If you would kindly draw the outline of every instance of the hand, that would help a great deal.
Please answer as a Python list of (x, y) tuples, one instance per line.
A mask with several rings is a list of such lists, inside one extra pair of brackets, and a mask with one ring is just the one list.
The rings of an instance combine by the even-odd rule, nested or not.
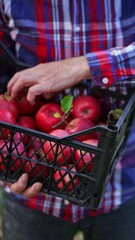
[(15, 74), (8, 84), (8, 92), (14, 99), (16, 96), (18, 91), (25, 87), (29, 88), (27, 96), (28, 101), (32, 103), (37, 95), (44, 95), (44, 97), (49, 98), (51, 95), (67, 88), (69, 88), (79, 83), (81, 80), (90, 78), (90, 73), (88, 64), (86, 58), (82, 56), (83, 57), (72, 58), (56, 62), (44, 63), (38, 65), (32, 68), (24, 70)]
[(42, 183), (38, 182), (34, 183), (32, 186), (27, 188), (28, 176), (28, 174), (24, 173), (18, 180), (15, 184), (14, 182), (13, 184), (8, 182), (9, 183), (4, 183), (4, 185), (8, 186), (13, 193), (17, 194), (21, 194), (25, 197), (29, 198), (38, 194), (40, 191), (42, 187)]

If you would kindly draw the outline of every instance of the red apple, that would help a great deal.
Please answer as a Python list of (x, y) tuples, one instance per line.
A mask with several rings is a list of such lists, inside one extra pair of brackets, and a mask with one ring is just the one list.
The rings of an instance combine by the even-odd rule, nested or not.
[(24, 147), (23, 143), (19, 143), (17, 147), (15, 149), (14, 147), (13, 153), (17, 155), (15, 156), (13, 156), (11, 161), (13, 164), (10, 169), (11, 171), (15, 171), (21, 169), (23, 165), (24, 167), (26, 162), (24, 158), (21, 157), (26, 157), (26, 152), (24, 151)]
[(30, 160), (30, 161), (27, 162), (24, 167), (26, 173), (28, 173), (29, 177), (32, 179), (37, 177), (39, 179), (37, 180), (42, 180), (46, 177), (48, 177), (50, 172), (48, 167), (45, 166), (47, 165), (42, 164), (41, 161), (43, 161), (42, 152), (41, 154), (40, 150), (36, 151), (33, 149), (32, 149), (28, 151), (28, 156)]
[(0, 109), (6, 109), (10, 111), (10, 113), (11, 111), (15, 119), (18, 117), (19, 113), (19, 108), (18, 103), (14, 100), (8, 95), (6, 93), (4, 94), (0, 94)]
[[(6, 123), (15, 124), (16, 122), (16, 120), (13, 114), (10, 110), (6, 109), (0, 109), (0, 121), (2, 121)], [(0, 129), (0, 134), (1, 138), (8, 138), (9, 134), (10, 136), (10, 131), (12, 130), (8, 129), (7, 129), (3, 127)]]
[(42, 149), (43, 144), (42, 139), (41, 139), (37, 137), (31, 136), (30, 139), (28, 149), (28, 151), (32, 150), (37, 151), (41, 149)]
[[(57, 165), (61, 165), (65, 163), (70, 163), (71, 159), (71, 152), (72, 150), (68, 146), (60, 144), (58, 148), (57, 156), (56, 161)], [(46, 157), (48, 160), (48, 161), (52, 163), (53, 160), (54, 162), (56, 150), (57, 148), (57, 144), (55, 142), (47, 141), (46, 141), (43, 146), (44, 148), (44, 152), (45, 150)], [(63, 137), (65, 137), (69, 135), (65, 130), (61, 129), (58, 129), (51, 131), (50, 134), (51, 135), (62, 138)]]
[[(94, 125), (92, 121), (88, 119), (82, 118), (75, 118), (69, 122), (65, 128), (66, 131), (70, 134), (74, 134), (87, 129), (92, 129), (90, 128), (94, 127)], [(94, 133), (88, 133), (90, 134), (85, 134), (81, 136), (76, 137), (75, 139), (79, 141), (81, 141), (85, 140), (89, 138), (96, 138), (96, 134)]]
[(78, 117), (90, 119), (93, 123), (96, 123), (99, 119), (101, 111), (100, 105), (98, 101), (93, 96), (80, 95), (81, 96), (77, 96), (73, 101), (73, 103), (72, 114), (74, 118)]
[[(25, 147), (27, 143), (28, 144), (30, 136), (21, 132), (16, 132), (14, 135), (15, 138), (17, 142), (22, 141), (23, 143), (24, 145), (25, 143)], [(10, 138), (10, 133), (9, 136)]]
[[(76, 178), (74, 173), (67, 172), (67, 170), (70, 170), (65, 166), (63, 166), (62, 169), (58, 170), (56, 170), (56, 172), (54, 174), (54, 179), (56, 183), (58, 188), (61, 189), (65, 187), (66, 188), (67, 186), (68, 191), (72, 191), (79, 183), (78, 177), (77, 176)], [(71, 169), (71, 171), (77, 172), (76, 171), (76, 170), (73, 166)]]
[[(26, 150), (24, 145), (22, 141), (19, 140), (16, 134), (15, 134), (13, 138), (12, 147), (12, 151), (11, 153), (12, 157), (10, 159), (10, 170), (13, 171), (14, 171), (18, 170), (22, 168), (22, 165), (25, 165), (26, 163), (25, 157), (27, 156), (26, 154)], [(8, 149), (10, 149), (10, 141), (7, 142)]]
[[(80, 171), (80, 170), (83, 171), (83, 170), (86, 171), (86, 169), (89, 173), (91, 171), (92, 167), (92, 161), (95, 155), (94, 153), (91, 153), (83, 151), (78, 149), (78, 150), (75, 151), (74, 156), (74, 160), (76, 164), (76, 169)], [(87, 144), (91, 145), (96, 146), (98, 145), (98, 139), (88, 139), (82, 142)]]
[(47, 177), (49, 176), (49, 169), (44, 165), (39, 164), (41, 163), (35, 163), (37, 162), (30, 161), (29, 163), (28, 161), (24, 167), (25, 170), (23, 170), (27, 173), (28, 173), (30, 179), (34, 179), (35, 177), (36, 181), (42, 181)]
[(34, 118), (33, 118), (30, 116), (25, 116), (23, 115), (19, 117), (17, 123), (21, 126), (25, 128), (34, 129), (36, 129), (36, 124)]
[(44, 162), (46, 162), (46, 160), (43, 149), (41, 147), (36, 149), (33, 148), (29, 149), (27, 153), (28, 153), (28, 157), (31, 159), (33, 159), (37, 161)]
[(21, 90), (23, 91), (18, 92), (18, 93), (15, 99), (18, 104), (20, 113), (20, 115), (30, 115), (36, 112), (38, 108), (39, 108), (42, 101), (41, 98), (41, 96), (37, 96), (35, 100), (35, 102), (36, 103), (32, 104), (27, 100), (27, 90), (25, 89)]
[(4, 171), (6, 168), (6, 159), (3, 152), (1, 151), (6, 151), (7, 153), (7, 148), (4, 140), (1, 139), (0, 142), (0, 171)]
[[(35, 119), (30, 116), (25, 116), (23, 115), (19, 117), (17, 122), (16, 124), (22, 127), (26, 128), (33, 129), (33, 130), (37, 128), (36, 127)], [(23, 143), (27, 144), (29, 142), (30, 136), (24, 133), (18, 134), (18, 131), (16, 134), (16, 138), (22, 138)]]
[[(60, 104), (52, 103), (48, 103), (44, 105), (37, 111), (36, 116), (36, 123), (38, 128), (42, 131), (48, 133), (53, 130), (53, 128), (56, 124), (60, 123), (64, 114), (61, 109)], [(56, 128), (62, 128), (65, 126), (60, 126)]]
[[(7, 140), (7, 142), (2, 141), (4, 140), (0, 140), (1, 141), (0, 146), (1, 150), (5, 151), (2, 153), (1, 151), (1, 154), (0, 159), (2, 160), (3, 159), (7, 162), (9, 159), (10, 166), (10, 170), (12, 171), (16, 171), (20, 169), (25, 163), (26, 151), (22, 142), (20, 142), (14, 138), (13, 139), (12, 146), (9, 145), (11, 144), (9, 140)], [(9, 153), (9, 148), (11, 151), (11, 157), (10, 155), (7, 159), (7, 157)]]

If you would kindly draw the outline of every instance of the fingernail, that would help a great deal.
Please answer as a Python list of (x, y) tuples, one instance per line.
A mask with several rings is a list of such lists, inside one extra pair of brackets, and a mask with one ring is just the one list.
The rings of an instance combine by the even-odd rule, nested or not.
[(25, 181), (27, 180), (27, 174), (25, 173), (21, 176), (20, 180)]
[(35, 183), (33, 186), (35, 191), (39, 191), (42, 187), (42, 184), (40, 183)]

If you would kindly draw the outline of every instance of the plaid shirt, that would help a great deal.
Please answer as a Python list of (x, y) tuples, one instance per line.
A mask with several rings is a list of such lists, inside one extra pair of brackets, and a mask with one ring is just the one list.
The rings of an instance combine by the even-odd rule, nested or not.
[[(0, 0), (0, 38), (15, 55), (20, 60), (33, 66), (42, 62), (47, 62), (56, 61), (67, 58), (85, 55), (89, 64), (92, 77), (92, 84), (112, 88), (113, 90), (125, 92), (135, 84), (135, 5), (134, 0), (71, 0), (22, 0)], [(57, 217), (61, 217), (72, 222), (75, 222), (86, 217), (111, 211), (135, 196), (135, 121), (134, 121), (127, 141), (123, 149), (120, 157), (110, 181), (107, 185), (103, 200), (99, 209), (94, 213), (87, 208), (78, 206), (60, 198), (44, 194), (40, 194), (34, 197), (27, 199), (19, 195), (12, 196), (24, 204), (29, 207)], [(0, 72), (0, 92), (6, 91), (6, 85), (10, 78), (13, 74), (13, 70), (1, 65)], [(76, 94), (77, 88), (74, 88), (74, 94)], [(91, 86), (90, 84), (86, 88), (87, 91)]]

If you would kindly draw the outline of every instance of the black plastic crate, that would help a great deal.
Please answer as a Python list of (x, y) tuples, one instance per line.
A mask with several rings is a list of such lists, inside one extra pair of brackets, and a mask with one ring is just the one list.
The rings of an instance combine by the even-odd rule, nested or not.
[[(135, 91), (127, 95), (118, 94), (105, 89), (100, 92), (100, 94), (105, 96), (105, 98), (110, 97), (115, 98), (118, 102), (122, 102), (124, 110), (120, 118), (116, 124), (111, 124), (107, 126), (101, 125), (92, 128), (64, 138), (58, 138), (38, 131), (26, 129), (18, 126), (0, 122), (0, 179), (4, 181), (16, 182), (23, 172), (28, 172), (29, 176), (29, 180), (28, 185), (30, 185), (37, 181), (41, 181), (43, 184), (42, 192), (69, 200), (73, 203), (82, 206), (86, 206), (94, 210), (98, 208), (102, 199), (106, 184), (110, 177), (116, 163), (115, 158), (119, 151), (129, 131), (134, 113), (135, 103)], [(100, 134), (98, 146), (87, 145), (74, 139), (78, 136), (92, 133), (97, 132)], [(90, 159), (91, 170), (89, 170), (88, 166), (84, 164), (84, 166), (80, 171), (75, 160), (75, 151), (80, 151), (80, 160), (78, 157), (78, 162), (83, 160), (87, 154)], [(4, 140), (4, 136), (7, 130), (10, 132), (10, 137), (8, 140)], [(60, 155), (63, 160), (64, 158), (64, 163), (58, 165), (58, 159)], [(23, 147), (22, 142), (25, 142), (26, 137), (29, 139), (28, 144)], [(44, 147), (48, 142), (49, 146), (49, 150), (45, 152)], [(16, 135), (18, 139), (16, 142)], [(68, 164), (71, 162), (72, 160), (72, 164)]]

